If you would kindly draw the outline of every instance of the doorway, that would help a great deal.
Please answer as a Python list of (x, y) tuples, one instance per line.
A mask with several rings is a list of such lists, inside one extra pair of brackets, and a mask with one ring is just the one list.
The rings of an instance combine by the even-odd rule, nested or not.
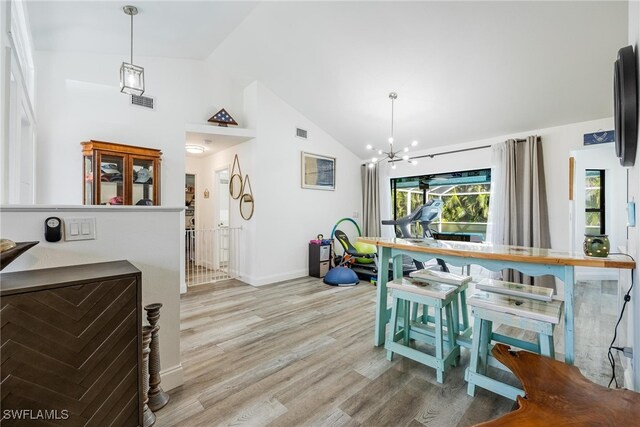
[(229, 182), (229, 169), (228, 167), (214, 171), (215, 190), (215, 217), (218, 230), (218, 246), (219, 250), (216, 252), (215, 263), (216, 270), (223, 270), (228, 271), (229, 265), (230, 236), (229, 233), (229, 209), (230, 205)]
[(215, 171), (215, 189), (216, 207), (215, 211), (216, 219), (217, 228), (229, 227), (229, 208), (230, 204), (229, 200), (230, 196), (229, 191), (229, 170), (227, 166), (226, 168)]
[[(570, 205), (571, 230), (570, 235), (570, 247), (573, 252), (582, 252), (582, 245), (586, 234), (607, 234), (609, 238), (612, 252), (617, 252), (619, 247), (625, 245), (626, 239), (626, 213), (624, 208), (626, 204), (626, 172), (617, 159), (612, 144), (603, 144), (596, 147), (587, 147), (570, 153), (574, 159), (573, 192), (573, 201)], [(607, 280), (606, 279), (616, 280), (618, 273), (612, 270), (576, 268), (576, 277), (580, 279)]]

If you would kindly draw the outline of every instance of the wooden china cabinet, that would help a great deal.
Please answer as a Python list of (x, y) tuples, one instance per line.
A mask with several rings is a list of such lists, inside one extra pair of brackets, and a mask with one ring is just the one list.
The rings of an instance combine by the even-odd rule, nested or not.
[(108, 142), (91, 140), (82, 143), (83, 159), (83, 205), (160, 205), (161, 150), (156, 149), (132, 146)]

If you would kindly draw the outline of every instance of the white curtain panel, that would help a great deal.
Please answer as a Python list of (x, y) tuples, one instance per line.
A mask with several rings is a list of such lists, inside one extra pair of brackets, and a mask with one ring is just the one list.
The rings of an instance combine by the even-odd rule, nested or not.
[(505, 222), (506, 210), (503, 208), (508, 205), (509, 196), (506, 191), (507, 186), (505, 170), (507, 163), (507, 143), (500, 143), (492, 146), (492, 156), (491, 183), (490, 200), (487, 229), (486, 241), (495, 245), (500, 245), (504, 244), (504, 229), (502, 226)]

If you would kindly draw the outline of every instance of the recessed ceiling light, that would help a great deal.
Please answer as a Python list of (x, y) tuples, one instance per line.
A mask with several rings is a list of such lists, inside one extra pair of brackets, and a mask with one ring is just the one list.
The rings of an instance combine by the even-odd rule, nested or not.
[(201, 146), (195, 145), (186, 145), (186, 150), (188, 153), (197, 154), (203, 153), (205, 150), (205, 148)]

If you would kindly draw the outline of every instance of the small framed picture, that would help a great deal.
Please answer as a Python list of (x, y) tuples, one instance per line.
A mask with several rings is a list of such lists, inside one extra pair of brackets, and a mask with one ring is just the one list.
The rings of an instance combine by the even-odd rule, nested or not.
[(301, 168), (302, 188), (325, 190), (335, 190), (335, 174), (336, 158), (303, 152), (301, 154)]

